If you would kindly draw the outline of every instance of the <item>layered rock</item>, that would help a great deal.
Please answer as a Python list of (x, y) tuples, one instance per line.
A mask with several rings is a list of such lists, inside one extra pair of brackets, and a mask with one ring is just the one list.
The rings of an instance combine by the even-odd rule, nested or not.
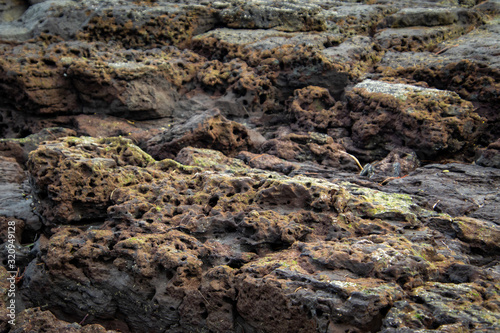
[[(339, 327), (360, 331), (396, 327), (390, 320), (397, 312), (382, 320), (388, 310), (404, 301), (414, 302), (405, 295), (405, 290), (425, 299), (439, 283), (453, 289), (471, 291), (469, 284), (481, 279), (484, 288), (495, 290), (494, 273), (477, 267), (462, 269), (471, 263), (467, 253), (469, 247), (498, 252), (495, 241), (500, 233), (498, 225), (463, 217), (457, 219), (424, 208), (408, 195), (387, 193), (340, 181), (331, 182), (303, 176), (287, 177), (274, 172), (251, 168), (216, 151), (187, 148), (179, 152), (177, 159), (182, 163), (167, 159), (156, 163), (147, 157), (133, 159), (128, 141), (78, 139), (68, 138), (46, 144), (31, 154), (30, 164), (36, 187), (42, 192), (46, 183), (57, 184), (66, 179), (67, 186), (58, 186), (58, 196), (47, 196), (39, 207), (57, 203), (51, 210), (59, 212), (65, 207), (77, 208), (83, 200), (74, 194), (76, 189), (85, 190), (86, 185), (72, 182), (83, 177), (73, 171), (71, 175), (59, 168), (44, 174), (37, 166), (48, 165), (61, 151), (70, 163), (85, 160), (89, 174), (85, 179), (103, 177), (116, 188), (108, 194), (91, 198), (93, 207), (100, 207), (103, 220), (91, 219), (84, 228), (66, 227), (54, 229), (51, 238), (41, 237), (36, 246), (37, 257), (26, 270), (22, 291), (31, 307), (45, 302), (60, 317), (71, 321), (88, 313), (90, 322), (96, 321), (112, 328), (117, 318), (126, 330), (141, 332), (167, 327), (167, 331), (191, 330), (203, 327), (214, 330), (236, 331), (242, 326), (245, 330), (288, 331), (298, 327), (305, 330), (324, 330)], [(487, 306), (477, 305), (476, 310), (482, 321), (459, 315), (441, 318), (449, 305), (438, 303), (432, 298), (419, 305), (425, 315), (416, 327), (448, 324), (496, 327), (498, 318)], [(135, 175), (133, 182), (112, 182), (99, 167), (109, 154), (123, 145), (129, 150), (114, 162)], [(457, 233), (452, 235), (440, 228), (443, 223), (457, 226)], [(478, 228), (488, 228), (490, 237), (479, 240)], [(496, 297), (478, 294), (477, 299), (495, 303)], [(60, 223), (65, 215), (43, 215)], [(109, 168), (113, 174), (120, 174), (119, 169)]]
[(8, 254), (9, 222), (16, 224), (14, 244), (19, 272), (16, 281), (17, 323), (12, 328), (6, 324), (6, 271), (1, 267), (0, 331), (95, 332), (364, 332), (500, 331), (499, 292), (498, 139), (498, 13), (498, 1), (326, 1), (191, 1), (0, 1), (0, 198), (0, 257), (4, 263)]

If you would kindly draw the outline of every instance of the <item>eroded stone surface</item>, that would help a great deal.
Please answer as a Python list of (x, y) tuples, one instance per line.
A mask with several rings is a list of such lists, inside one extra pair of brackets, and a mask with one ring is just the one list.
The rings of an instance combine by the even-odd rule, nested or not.
[[(276, 2), (271, 0), (173, 1), (11, 1), (0, 9), (0, 140), (2, 179), (5, 199), (0, 216), (1, 260), (5, 260), (8, 221), (16, 222), (15, 249), (23, 277), (17, 280), (19, 324), (9, 329), (2, 319), (0, 330), (63, 332), (296, 332), (426, 332), (499, 331), (499, 286), (498, 147), (498, 1), (333, 1), (325, 0)], [(30, 184), (23, 176), (27, 168)]]
[[(428, 282), (458, 283), (458, 287), (482, 277), (484, 285), (493, 288), (491, 273), (470, 265), (467, 255), (468, 247), (495, 251), (497, 225), (491, 224), (489, 239), (471, 231), (481, 227), (479, 221), (465, 217), (456, 219), (422, 207), (409, 195), (387, 193), (340, 181), (333, 182), (302, 176), (287, 177), (275, 172), (251, 168), (216, 151), (184, 148), (176, 158), (184, 164), (167, 159), (156, 163), (146, 158), (123, 168), (150, 177), (139, 182), (114, 182), (115, 189), (103, 201), (108, 205), (101, 224), (81, 229), (64, 226), (53, 230), (53, 235), (38, 240), (37, 259), (28, 265), (22, 291), (31, 307), (47, 301), (57, 315), (69, 322), (90, 312), (90, 319), (111, 328), (119, 313), (127, 316), (121, 323), (126, 330), (145, 332), (143, 316), (150, 318), (146, 330), (170, 326), (169, 331), (190, 330), (201, 327), (215, 328), (222, 324), (226, 331), (237, 331), (239, 327), (280, 332), (298, 326), (310, 331), (343, 326), (356, 331), (380, 329), (382, 315), (398, 301), (406, 300), (404, 289), (419, 295)], [(61, 151), (77, 162), (85, 155), (88, 168), (98, 174), (108, 146), (133, 148), (128, 141), (69, 139), (47, 143), (31, 155), (32, 170), (41, 163), (42, 153), (49, 162), (54, 152)], [(425, 226), (430, 220), (447, 222), (458, 227), (453, 236)], [(61, 179), (65, 169), (54, 168), (52, 174), (33, 173), (37, 186), (43, 188), (43, 179)], [(440, 318), (447, 305), (426, 314), (430, 319), (425, 327), (450, 324)], [(50, 195), (40, 207), (65, 198), (64, 191), (57, 197)], [(477, 310), (489, 318), (496, 317), (488, 307)], [(114, 162), (119, 165), (125, 160), (126, 154)], [(82, 199), (65, 197), (68, 203)], [(68, 287), (63, 291), (55, 286), (62, 284)], [(81, 186), (68, 181), (69, 188)], [(488, 325), (498, 325), (492, 319)]]

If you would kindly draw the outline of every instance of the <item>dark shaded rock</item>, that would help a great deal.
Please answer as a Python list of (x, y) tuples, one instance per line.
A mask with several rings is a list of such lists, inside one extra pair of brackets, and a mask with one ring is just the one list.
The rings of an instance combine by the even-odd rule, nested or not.
[[(21, 244), (22, 240), (26, 242), (32, 242), (35, 234), (41, 227), (40, 219), (33, 211), (34, 200), (31, 195), (31, 189), (28, 183), (27, 176), (20, 166), (15, 160), (8, 158), (0, 157), (0, 217), (6, 219), (2, 225), (2, 230), (4, 226), (7, 231), (7, 220), (12, 219), (18, 220), (16, 229), (17, 235), (17, 245)], [(26, 231), (24, 239), (21, 234)], [(3, 241), (8, 240), (5, 237)]]
[(485, 149), (480, 152), (481, 155), (479, 157), (476, 161), (476, 164), (481, 166), (488, 167), (500, 168), (500, 139), (498, 139), (498, 140), (492, 143)]
[(500, 172), (494, 168), (487, 168), (471, 165), (453, 163), (444, 165), (429, 165), (419, 168), (405, 178), (393, 180), (384, 187), (389, 191), (407, 193), (412, 195), (426, 206), (440, 212), (444, 212), (454, 217), (467, 216), (500, 224), (499, 210), (498, 183), (500, 179)]
[(480, 275), (478, 271), (474, 266), (468, 265), (453, 264), (447, 269), (446, 274), (448, 280), (452, 283), (462, 283), (473, 282), (478, 279)]

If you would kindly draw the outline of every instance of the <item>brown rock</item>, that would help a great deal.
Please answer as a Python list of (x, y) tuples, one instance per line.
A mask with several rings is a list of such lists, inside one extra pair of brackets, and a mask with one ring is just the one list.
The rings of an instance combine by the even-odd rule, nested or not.
[(233, 156), (242, 150), (255, 150), (263, 142), (255, 133), (250, 135), (250, 130), (243, 125), (233, 121), (230, 121), (221, 115), (219, 110), (209, 110), (192, 118), (184, 124), (174, 126), (149, 140), (147, 150), (155, 159), (173, 158), (182, 148), (191, 146), (198, 148), (206, 148), (218, 150), (229, 156)]

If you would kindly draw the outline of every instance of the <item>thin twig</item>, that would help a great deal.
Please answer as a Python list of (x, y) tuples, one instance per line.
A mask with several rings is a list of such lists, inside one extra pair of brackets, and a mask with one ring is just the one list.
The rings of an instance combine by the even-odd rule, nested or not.
[(454, 44), (456, 45), (452, 45), (444, 48), (439, 51), (434, 53), (436, 55), (438, 55), (444, 52), (453, 47), (456, 47), (460, 45), (458, 44)]
[(79, 324), (80, 325), (82, 325), (89, 315), (88, 313), (87, 313), (84, 318), (83, 318)]

